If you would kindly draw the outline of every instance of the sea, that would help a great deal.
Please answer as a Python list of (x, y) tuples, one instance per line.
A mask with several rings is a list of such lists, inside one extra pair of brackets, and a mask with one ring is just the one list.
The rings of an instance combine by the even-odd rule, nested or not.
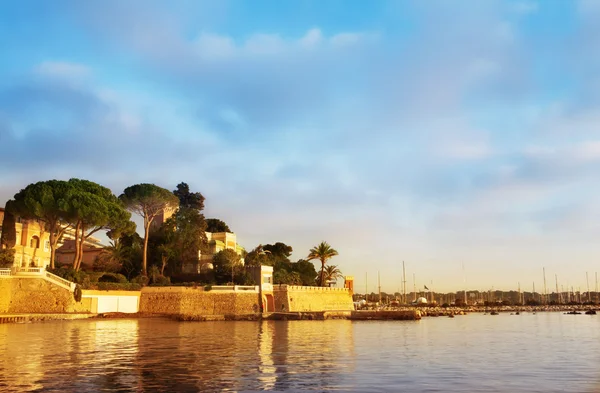
[(477, 313), (454, 317), (426, 317), (419, 321), (269, 321), (181, 322), (159, 318), (131, 319), (95, 319), (0, 325), (0, 392), (251, 392), (258, 391), (323, 392), (481, 392), (489, 393), (547, 392), (600, 392), (600, 315), (567, 315), (557, 312), (489, 315)]

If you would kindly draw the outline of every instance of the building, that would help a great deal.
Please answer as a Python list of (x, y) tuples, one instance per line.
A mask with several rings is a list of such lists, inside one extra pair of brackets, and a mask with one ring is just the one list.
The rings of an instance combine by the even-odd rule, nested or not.
[(207, 269), (213, 269), (212, 261), (215, 254), (226, 249), (234, 250), (241, 258), (241, 263), (244, 264), (244, 259), (245, 249), (237, 243), (237, 238), (235, 233), (227, 232), (219, 232), (217, 233), (205, 232), (208, 244), (207, 251), (203, 253), (201, 250), (199, 253), (199, 259), (197, 265), (188, 264), (183, 266), (184, 273), (200, 273)]
[[(89, 237), (84, 243), (83, 248), (83, 255), (81, 263), (81, 270), (92, 270), (95, 260), (103, 251), (104, 247), (99, 240), (93, 237)], [(76, 252), (75, 247), (75, 239), (65, 239), (59, 247), (57, 248), (55, 256), (55, 265), (58, 267), (62, 265), (72, 265), (74, 261)]]
[[(36, 220), (29, 220), (16, 216), (15, 221), (16, 242), (14, 247), (15, 251), (15, 259), (14, 266), (21, 267), (48, 267), (50, 263), (51, 252), (49, 232), (45, 231), (41, 223)], [(59, 241), (55, 256), (55, 265), (65, 265), (72, 264), (75, 256), (75, 243), (73, 230), (67, 230)], [(97, 238), (89, 237), (84, 244), (84, 250), (82, 266), (91, 269), (95, 259), (100, 253), (104, 247)], [(1, 236), (5, 212), (5, 208), (0, 208), (0, 234)]]
[[(14, 247), (15, 251), (15, 257), (14, 266), (23, 267), (45, 267), (49, 265), (51, 251), (50, 246), (49, 233), (43, 230), (43, 225), (35, 220), (28, 220), (15, 216), (15, 222), (16, 242)], [(0, 224), (4, 222), (5, 208), (0, 208)], [(2, 229), (0, 225), (0, 234), (2, 233)]]

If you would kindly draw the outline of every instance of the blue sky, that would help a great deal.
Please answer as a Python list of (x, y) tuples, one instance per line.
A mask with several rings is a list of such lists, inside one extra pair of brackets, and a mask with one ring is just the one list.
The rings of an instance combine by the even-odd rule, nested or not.
[(599, 270), (600, 207), (597, 202), (600, 183), (600, 3), (595, 1), (284, 1), (101, 1), (84, 2), (59, 0), (52, 2), (26, 1), (1, 2), (0, 12), (0, 203), (34, 180), (81, 177), (106, 185), (118, 194), (128, 185), (148, 181), (172, 190), (181, 180), (206, 196), (206, 216), (225, 219), (246, 248), (281, 241), (294, 247), (294, 258), (301, 258), (321, 240), (328, 240), (341, 254), (334, 259), (344, 273), (355, 275), (360, 289), (367, 271), (372, 289), (379, 269), (384, 290), (398, 290), (403, 259), (410, 277), (439, 291), (463, 288), (462, 263), (466, 267), (467, 285), (476, 289), (530, 287), (534, 281), (541, 287), (543, 266), (551, 283), (556, 273), (561, 285), (585, 288), (585, 273)]

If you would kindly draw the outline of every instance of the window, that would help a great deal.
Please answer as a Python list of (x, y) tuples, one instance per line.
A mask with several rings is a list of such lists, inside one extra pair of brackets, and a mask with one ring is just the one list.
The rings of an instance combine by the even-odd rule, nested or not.
[(34, 235), (31, 239), (30, 243), (30, 247), (32, 248), (36, 248), (36, 249), (40, 247), (40, 241), (39, 237), (35, 236)]
[(44, 250), (45, 252), (49, 252), (50, 250), (50, 244), (49, 240), (46, 240), (44, 243)]
[(266, 284), (270, 284), (271, 282), (271, 276), (263, 276), (263, 283)]

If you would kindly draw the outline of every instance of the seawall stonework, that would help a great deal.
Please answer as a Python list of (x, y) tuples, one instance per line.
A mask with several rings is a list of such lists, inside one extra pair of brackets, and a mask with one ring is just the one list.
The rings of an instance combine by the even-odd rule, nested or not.
[(13, 278), (9, 279), (0, 279), (0, 313), (60, 313), (89, 312), (90, 308), (90, 301), (84, 299), (79, 303), (76, 302), (73, 295), (69, 290), (59, 287), (48, 282), (43, 279), (31, 278)]
[(140, 305), (140, 312), (145, 313), (172, 315), (203, 316), (212, 315), (234, 315), (252, 314), (258, 312), (258, 293), (254, 292), (247, 293), (231, 292), (219, 292), (205, 291), (201, 288), (179, 287), (146, 287), (141, 290)]
[(340, 288), (316, 287), (311, 287), (284, 285), (275, 285), (273, 289), (275, 307), (275, 311), (303, 312), (312, 311), (352, 311), (354, 308), (352, 297), (348, 289)]

